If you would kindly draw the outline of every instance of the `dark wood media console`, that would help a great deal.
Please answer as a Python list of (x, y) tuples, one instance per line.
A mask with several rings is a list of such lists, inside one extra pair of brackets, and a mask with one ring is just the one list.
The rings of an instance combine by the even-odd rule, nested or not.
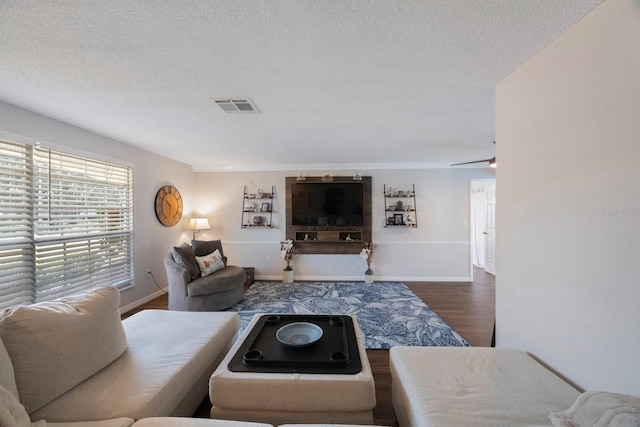
[[(300, 253), (313, 254), (356, 254), (360, 253), (364, 241), (371, 241), (372, 233), (372, 218), (371, 195), (372, 181), (370, 176), (361, 177), (361, 181), (356, 181), (353, 176), (343, 177), (305, 177), (303, 181), (296, 177), (287, 177), (285, 181), (286, 187), (286, 238), (293, 240)], [(301, 182), (308, 184), (330, 184), (334, 183), (338, 186), (345, 184), (361, 185), (363, 198), (360, 224), (342, 224), (330, 223), (323, 217), (315, 219), (310, 223), (294, 225), (293, 216), (293, 193), (296, 184)], [(339, 223), (341, 219), (335, 220), (333, 221)]]

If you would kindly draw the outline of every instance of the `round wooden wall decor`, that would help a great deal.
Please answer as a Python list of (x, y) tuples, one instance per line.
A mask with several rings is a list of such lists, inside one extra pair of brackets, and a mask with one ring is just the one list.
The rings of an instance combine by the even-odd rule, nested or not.
[(178, 223), (182, 216), (183, 206), (182, 198), (178, 190), (173, 186), (168, 185), (160, 188), (156, 194), (155, 203), (155, 210), (156, 216), (160, 223), (167, 227), (172, 226)]

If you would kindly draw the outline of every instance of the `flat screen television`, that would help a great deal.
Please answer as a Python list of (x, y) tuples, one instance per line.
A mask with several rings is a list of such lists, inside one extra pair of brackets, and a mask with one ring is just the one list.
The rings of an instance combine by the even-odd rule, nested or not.
[(292, 184), (291, 188), (292, 204), (292, 226), (362, 226), (364, 222), (364, 185), (360, 182), (324, 182), (318, 183), (301, 182)]

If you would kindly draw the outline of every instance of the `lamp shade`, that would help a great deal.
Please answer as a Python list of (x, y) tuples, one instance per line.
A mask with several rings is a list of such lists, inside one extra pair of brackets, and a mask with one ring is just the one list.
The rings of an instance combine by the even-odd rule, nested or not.
[(190, 219), (188, 227), (189, 230), (208, 230), (211, 228), (209, 224), (208, 219), (204, 217), (196, 217)]

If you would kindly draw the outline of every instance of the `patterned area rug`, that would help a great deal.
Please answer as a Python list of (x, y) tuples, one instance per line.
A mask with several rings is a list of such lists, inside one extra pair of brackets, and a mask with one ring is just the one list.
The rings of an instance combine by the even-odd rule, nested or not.
[(395, 345), (418, 346), (469, 346), (468, 342), (463, 338), (437, 315), (404, 284), (395, 282), (379, 282), (368, 284), (361, 282), (295, 282), (291, 284), (276, 282), (255, 282), (246, 293), (242, 301), (228, 310), (238, 312), (242, 320), (241, 331), (245, 328), (256, 313), (335, 314), (354, 314), (364, 335), (365, 347), (369, 349), (387, 349)]

